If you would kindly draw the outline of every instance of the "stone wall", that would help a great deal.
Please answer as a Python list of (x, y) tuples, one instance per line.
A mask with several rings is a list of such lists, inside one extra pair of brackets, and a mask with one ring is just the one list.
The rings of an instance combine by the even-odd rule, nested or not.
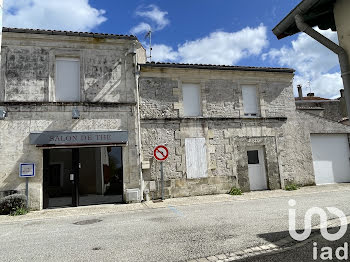
[(135, 57), (142, 62), (144, 61), (145, 51), (139, 43), (131, 40), (94, 38), (90, 37), (55, 36), (4, 32), (3, 38), (1, 58), (2, 64), (2, 84), (0, 90), (0, 101), (15, 102), (55, 102), (55, 61), (56, 57), (70, 57), (79, 58), (81, 66), (81, 102), (111, 102), (115, 103), (136, 102), (136, 95), (134, 58), (130, 50), (136, 44), (136, 53)]
[[(297, 101), (296, 104), (297, 108), (302, 106), (302, 110), (311, 113), (315, 113), (313, 114), (318, 115), (330, 120), (338, 121), (342, 119), (344, 117), (346, 117), (346, 106), (343, 99), (340, 100), (325, 100), (320, 102), (320, 101)], [(320, 112), (316, 112), (318, 111), (316, 109), (312, 110), (308, 110), (306, 109), (311, 107), (312, 108), (317, 108), (324, 109)]]
[[(172, 197), (211, 194), (216, 193), (226, 193), (233, 186), (238, 187), (245, 191), (250, 191), (250, 185), (248, 171), (247, 150), (256, 147), (263, 148), (268, 189), (279, 189), (290, 183), (302, 185), (315, 185), (310, 138), (310, 134), (317, 133), (350, 133), (349, 127), (329, 120), (296, 110), (291, 81), (292, 74), (287, 74), (220, 72), (212, 70), (203, 70), (189, 69), (185, 70), (167, 69), (151, 69), (147, 68), (141, 71), (140, 88), (140, 99), (143, 160), (148, 163), (149, 168), (144, 169), (145, 188), (150, 190), (150, 198), (160, 198), (160, 165), (153, 157), (153, 150), (155, 146), (162, 144), (169, 148), (169, 159), (164, 163), (165, 179), (165, 197)], [(186, 167), (185, 138), (205, 137), (206, 143), (208, 177), (197, 179), (187, 179)], [(202, 111), (202, 116), (195, 118), (183, 118), (181, 86), (183, 82), (199, 83), (201, 87)], [(243, 83), (256, 84), (258, 88), (258, 95), (261, 117), (249, 118), (243, 116), (243, 107), (241, 89)]]
[[(135, 74), (136, 63), (145, 61), (145, 50), (137, 40), (117, 39), (56, 35), (4, 32), (3, 39), (0, 97), (0, 106), (8, 112), (5, 120), (0, 120), (0, 161), (2, 165), (0, 171), (0, 191), (23, 189), (25, 185), (23, 179), (19, 178), (18, 170), (20, 162), (32, 162), (36, 164), (36, 177), (30, 179), (30, 188), (31, 208), (42, 209), (43, 157), (42, 149), (29, 144), (29, 134), (33, 132), (54, 131), (128, 131), (128, 143), (123, 148), (124, 189), (133, 188), (141, 188), (142, 183), (140, 161), (139, 129), (137, 104), (138, 100), (136, 94), (138, 82)], [(55, 103), (55, 57), (74, 57), (80, 59), (81, 100), (74, 103)], [(80, 111), (80, 119), (72, 119), (72, 111), (74, 107)]]
[[(25, 189), (25, 179), (19, 177), (19, 163), (23, 163), (27, 162), (36, 164), (36, 178), (30, 178), (30, 183), (31, 207), (37, 209), (41, 208), (42, 200), (43, 158), (42, 149), (38, 148), (34, 145), (30, 145), (29, 140), (29, 135), (31, 132), (54, 131), (115, 131), (119, 130), (128, 131), (128, 142), (127, 146), (123, 147), (123, 152), (124, 188), (140, 188), (140, 182), (137, 140), (136, 125), (134, 119), (133, 105), (121, 106), (116, 105), (112, 106), (98, 105), (69, 105), (39, 104), (41, 105), (29, 104), (25, 105), (21, 104), (16, 105), (7, 103), (0, 103), (0, 106), (6, 106), (8, 113), (6, 119), (0, 121), (0, 161), (1, 165), (0, 174), (0, 191)], [(72, 119), (72, 108), (80, 110), (81, 115), (80, 119)]]
[[(295, 109), (291, 84), (292, 74), (281, 74), (257, 73), (217, 72), (209, 70), (192, 70), (182, 71), (163, 69), (160, 73), (157, 69), (146, 71), (141, 70), (140, 87), (140, 100), (143, 160), (149, 164), (149, 168), (143, 170), (146, 189), (150, 189), (150, 196), (154, 198), (160, 197), (160, 163), (153, 159), (153, 150), (156, 145), (165, 144), (169, 149), (169, 159), (164, 163), (165, 179), (165, 197), (172, 197), (224, 193), (234, 186), (246, 191), (250, 190), (247, 159), (247, 149), (254, 147), (260, 147), (264, 149), (268, 185), (269, 189), (276, 189), (281, 188), (281, 180), (279, 166), (279, 150), (277, 145), (278, 137), (283, 135), (283, 126), (287, 120), (286, 115)], [(185, 138), (205, 137), (206, 143), (208, 177), (199, 179), (187, 179), (186, 167)], [(202, 116), (197, 118), (183, 118), (182, 93), (181, 85), (185, 82), (199, 83), (201, 87), (202, 111)], [(261, 117), (253, 118), (244, 118), (241, 86), (246, 83), (258, 86), (258, 101), (261, 111)]]

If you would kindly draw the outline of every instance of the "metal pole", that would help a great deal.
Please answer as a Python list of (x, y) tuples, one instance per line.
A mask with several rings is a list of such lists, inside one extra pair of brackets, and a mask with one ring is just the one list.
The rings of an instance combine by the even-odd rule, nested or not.
[(26, 197), (26, 207), (28, 210), (29, 196), (29, 179), (30, 178), (26, 177), (26, 187), (25, 191)]
[(160, 163), (161, 179), (161, 197), (163, 201), (164, 199), (164, 181), (163, 166), (163, 162)]

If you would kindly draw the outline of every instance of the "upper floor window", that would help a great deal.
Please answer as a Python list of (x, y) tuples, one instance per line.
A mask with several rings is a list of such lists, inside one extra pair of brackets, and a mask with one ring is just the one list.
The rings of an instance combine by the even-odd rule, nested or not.
[(76, 58), (56, 58), (55, 93), (55, 102), (75, 102), (80, 101), (80, 60)]
[(242, 85), (242, 93), (243, 101), (244, 115), (247, 116), (257, 116), (258, 114), (258, 110), (257, 91), (257, 87), (254, 85)]
[(200, 85), (196, 84), (183, 84), (182, 86), (183, 100), (184, 116), (191, 117), (201, 116), (201, 106), (200, 89)]

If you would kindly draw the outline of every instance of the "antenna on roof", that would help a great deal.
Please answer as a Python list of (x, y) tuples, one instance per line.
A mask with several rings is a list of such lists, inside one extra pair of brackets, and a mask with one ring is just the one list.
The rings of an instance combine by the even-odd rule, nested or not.
[(312, 90), (310, 81), (307, 81), (308, 87), (310, 91), (309, 93), (312, 93)]
[(145, 36), (145, 39), (149, 38), (149, 46), (150, 50), (149, 53), (150, 55), (146, 58), (149, 58), (149, 61), (152, 62), (152, 30), (150, 29)]

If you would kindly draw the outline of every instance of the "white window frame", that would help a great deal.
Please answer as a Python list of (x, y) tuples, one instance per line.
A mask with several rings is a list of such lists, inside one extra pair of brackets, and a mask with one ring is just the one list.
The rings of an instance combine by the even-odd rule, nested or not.
[[(56, 56), (55, 59), (55, 71), (54, 86), (55, 86), (53, 94), (54, 94), (54, 101), (57, 102), (81, 102), (81, 59), (78, 57), (70, 57), (60, 56)], [(70, 61), (79, 62), (79, 68), (78, 87), (78, 99), (74, 101), (58, 101), (56, 95), (58, 75), (57, 61)]]
[[(183, 116), (186, 117), (193, 117), (193, 118), (197, 117), (201, 117), (203, 113), (202, 112), (202, 91), (201, 84), (199, 83), (195, 83), (185, 82), (187, 83), (182, 83), (182, 87), (181, 85), (182, 91), (182, 96), (183, 112)], [(187, 86), (194, 86), (198, 87), (199, 94), (198, 97), (198, 105), (199, 107), (198, 114), (194, 115), (195, 114), (186, 114), (185, 107), (184, 97), (185, 98), (184, 90), (186, 87)]]

